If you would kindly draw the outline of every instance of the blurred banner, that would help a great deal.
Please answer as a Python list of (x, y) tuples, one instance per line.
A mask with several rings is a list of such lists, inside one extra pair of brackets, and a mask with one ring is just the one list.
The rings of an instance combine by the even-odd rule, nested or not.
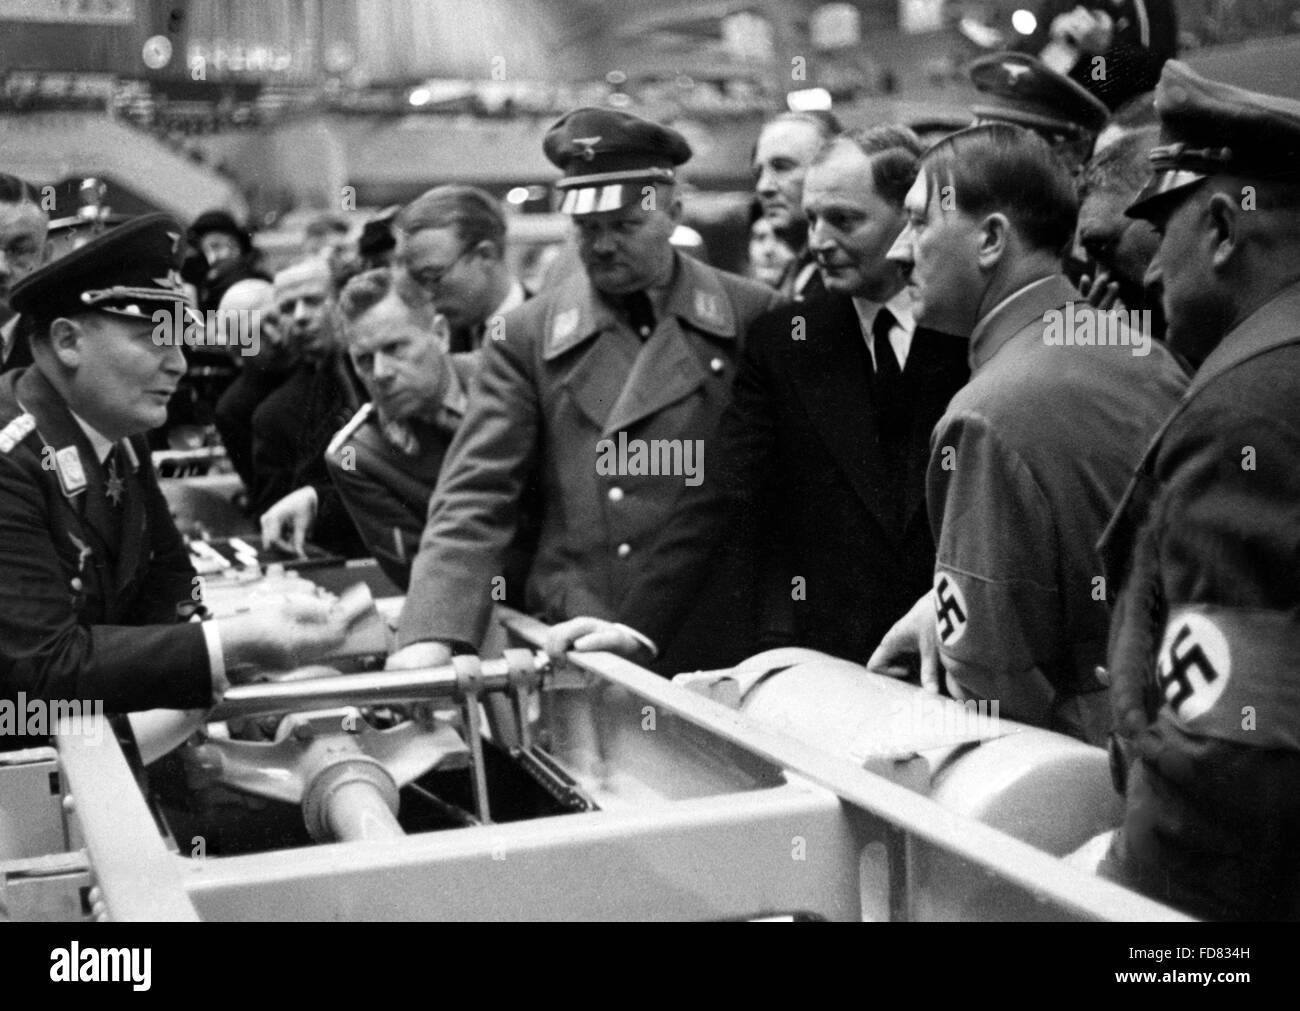
[(135, 13), (135, 0), (0, 0), (0, 21), (6, 20), (59, 23), (96, 24), (128, 24), (134, 21)]
[(943, 0), (899, 0), (899, 26), (903, 32), (914, 33), (933, 31), (943, 27), (942, 15), (944, 6)]

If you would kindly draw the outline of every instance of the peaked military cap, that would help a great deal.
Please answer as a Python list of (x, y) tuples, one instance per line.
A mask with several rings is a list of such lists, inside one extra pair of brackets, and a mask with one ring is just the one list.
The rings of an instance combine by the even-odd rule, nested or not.
[(588, 107), (568, 113), (553, 125), (544, 139), (543, 148), (548, 159), (564, 171), (564, 178), (556, 184), (563, 196), (560, 208), (562, 213), (577, 215), (617, 210), (641, 198), (641, 187), (654, 183), (672, 183), (675, 179), (675, 167), (689, 160), (693, 152), (683, 136), (675, 130), (624, 112)]
[(184, 230), (174, 219), (162, 214), (150, 214), (128, 220), (24, 278), (12, 289), (11, 304), (18, 312), (41, 318), (69, 317), (95, 310), (133, 318), (151, 319), (158, 308), (179, 305), (193, 315), (194, 309), (178, 274)]
[(1154, 175), (1125, 213), (1132, 217), (1145, 218), (1170, 194), (1178, 193), (1214, 174), (1226, 174), (1265, 180), (1300, 181), (1300, 102), (1257, 92), (1202, 78), (1179, 60), (1166, 61), (1154, 97), (1161, 128), (1160, 143), (1149, 153)]
[(977, 119), (1009, 122), (1036, 130), (1072, 137), (1098, 133), (1110, 113), (1108, 108), (1078, 83), (1048, 67), (1035, 57), (1020, 52), (1002, 52), (978, 58), (968, 66), (967, 71), (972, 83), (988, 100), (971, 107)]

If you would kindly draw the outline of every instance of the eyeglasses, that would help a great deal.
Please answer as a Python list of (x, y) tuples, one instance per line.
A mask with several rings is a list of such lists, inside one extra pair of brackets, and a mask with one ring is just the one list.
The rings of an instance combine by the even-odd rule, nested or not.
[(430, 269), (423, 269), (419, 271), (408, 271), (410, 278), (417, 286), (428, 291), (435, 291), (439, 289), (447, 277), (453, 270), (459, 262), (473, 252), (473, 247), (463, 249), (456, 258), (446, 265), (440, 268)]

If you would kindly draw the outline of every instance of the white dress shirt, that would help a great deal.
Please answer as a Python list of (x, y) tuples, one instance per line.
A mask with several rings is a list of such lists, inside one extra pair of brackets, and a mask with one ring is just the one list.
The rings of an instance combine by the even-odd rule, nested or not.
[[(883, 305), (890, 310), (895, 322), (889, 333), (890, 342), (898, 361), (900, 372), (904, 371), (916, 327), (911, 296), (905, 287)], [(856, 297), (852, 300), (859, 319), (860, 326), (873, 366), (873, 370), (877, 368), (873, 343), (873, 324), (882, 304)]]

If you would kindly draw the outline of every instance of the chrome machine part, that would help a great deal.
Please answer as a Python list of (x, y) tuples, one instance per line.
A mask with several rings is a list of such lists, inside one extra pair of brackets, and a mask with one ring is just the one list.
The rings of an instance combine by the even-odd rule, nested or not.
[(311, 779), (322, 771), (325, 758), (333, 754), (365, 756), (381, 765), (398, 789), (430, 771), (465, 768), (470, 754), (455, 728), (426, 712), (386, 730), (376, 729), (354, 706), (290, 715), (282, 719), (271, 742), (234, 740), (213, 735), (185, 752), (186, 764), (209, 781), (217, 781), (243, 792), (289, 803), (301, 803), (310, 792)]
[[(418, 702), (459, 702), (461, 697), (461, 676), (454, 664), (440, 667), (353, 674), (304, 680), (285, 680), (232, 687), (209, 715), (210, 722), (280, 712), (301, 712), (349, 705), (359, 707)], [(512, 676), (510, 664), (504, 659), (484, 661), (474, 683), (478, 692), (494, 692), (510, 689)], [(532, 687), (537, 685), (548, 663), (543, 653), (535, 657)]]
[(321, 756), (322, 766), (310, 779), (302, 804), (304, 820), (309, 833), (317, 842), (367, 840), (401, 837), (405, 833), (396, 819), (400, 804), (398, 788), (383, 764), (357, 751), (349, 755), (347, 748), (332, 748), (327, 756)]

